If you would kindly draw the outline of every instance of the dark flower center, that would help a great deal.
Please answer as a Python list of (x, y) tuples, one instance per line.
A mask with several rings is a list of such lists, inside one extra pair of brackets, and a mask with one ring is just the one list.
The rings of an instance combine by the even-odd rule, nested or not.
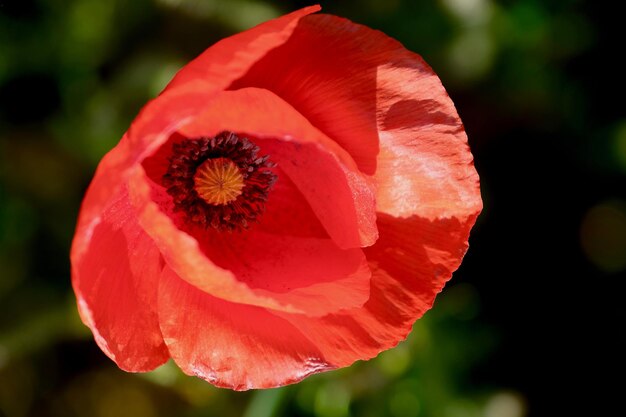
[(186, 140), (173, 144), (168, 169), (161, 182), (172, 197), (175, 211), (183, 211), (190, 222), (201, 226), (230, 231), (246, 229), (250, 223), (257, 221), (264, 210), (269, 193), (277, 177), (269, 168), (275, 166), (269, 159), (269, 155), (258, 157), (259, 148), (248, 139), (231, 132), (223, 132), (211, 138), (204, 137)]

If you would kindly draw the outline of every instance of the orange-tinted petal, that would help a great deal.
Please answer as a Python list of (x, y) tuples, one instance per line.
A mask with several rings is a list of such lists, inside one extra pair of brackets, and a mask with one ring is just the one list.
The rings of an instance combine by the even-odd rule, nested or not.
[(431, 307), (436, 296), (458, 266), (467, 248), (467, 237), (476, 217), (461, 221), (457, 219), (431, 220), (416, 217), (399, 221), (382, 214), (379, 220), (380, 239), (374, 247), (367, 248), (366, 252), (372, 271), (370, 299), (363, 307), (344, 311), (317, 318), (278, 313), (315, 342), (327, 361), (339, 367), (349, 365), (355, 361), (372, 358), (382, 351), (390, 348), (406, 338), (414, 322)]
[(301, 192), (333, 240), (342, 248), (371, 246), (376, 240), (375, 208), (374, 187), (370, 179), (360, 172), (349, 154), (312, 125), (286, 102), (267, 90), (247, 88), (241, 90), (224, 92), (216, 96), (203, 114), (181, 128), (180, 133), (187, 137), (213, 136), (222, 131), (228, 130), (250, 135), (257, 139), (259, 144), (292, 180)]
[(88, 246), (79, 253), (72, 251), (72, 278), (82, 320), (92, 330), (99, 347), (123, 369), (135, 372), (152, 370), (165, 362), (169, 357), (160, 331), (157, 314), (157, 289), (163, 262), (158, 250), (149, 237), (139, 227), (125, 192), (121, 190), (101, 217), (101, 221), (92, 230)]
[(378, 188), (377, 197), (378, 211), (397, 217), (407, 217), (415, 215), (431, 219), (456, 217), (462, 220), (478, 215), (482, 207), (478, 178), (467, 142), (465, 131), (453, 105), (436, 74), (417, 55), (405, 50), (398, 44), (396, 61), (380, 67), (378, 74), (378, 88), (380, 147), (376, 177)]
[(195, 80), (200, 79), (210, 84), (215, 91), (223, 90), (234, 80), (243, 75), (249, 68), (270, 51), (286, 42), (292, 34), (298, 23), (304, 16), (319, 11), (321, 7), (316, 5), (307, 7), (258, 25), (251, 29), (234, 35), (219, 41), (181, 69), (166, 88), (166, 90), (177, 88)]
[(262, 308), (228, 302), (208, 295), (180, 279), (169, 268), (165, 268), (159, 288), (159, 316), (162, 332), (173, 359), (185, 373), (200, 377), (218, 386), (241, 390), (256, 388), (268, 388), (296, 382), (311, 374), (333, 368), (325, 360), (318, 347), (305, 335), (292, 325)]

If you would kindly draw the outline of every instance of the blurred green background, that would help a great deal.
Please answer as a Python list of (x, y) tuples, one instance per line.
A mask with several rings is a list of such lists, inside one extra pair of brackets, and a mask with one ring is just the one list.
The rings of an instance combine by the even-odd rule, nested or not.
[(620, 286), (626, 266), (626, 114), (623, 67), (614, 61), (624, 52), (621, 16), (602, 2), (581, 1), (409, 0), (321, 1), (325, 12), (338, 14), (386, 32), (423, 56), (440, 76), (464, 119), (482, 183), (485, 209), (474, 231), (464, 264), (406, 342), (368, 362), (310, 378), (299, 384), (275, 390), (240, 393), (215, 388), (200, 380), (184, 376), (170, 363), (150, 374), (125, 374), (101, 353), (78, 318), (70, 285), (68, 252), (80, 200), (100, 157), (114, 146), (144, 103), (155, 96), (180, 67), (218, 39), (310, 3), (282, 0), (0, 0), (0, 417), (53, 416), (140, 417), (177, 416), (273, 416), (514, 417), (613, 412), (619, 409), (621, 387), (609, 382), (611, 377), (623, 378), (626, 310)]

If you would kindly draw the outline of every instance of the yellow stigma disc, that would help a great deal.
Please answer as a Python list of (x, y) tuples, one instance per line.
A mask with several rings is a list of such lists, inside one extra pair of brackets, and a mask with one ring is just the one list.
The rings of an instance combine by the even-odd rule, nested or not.
[(225, 205), (233, 201), (241, 194), (245, 184), (243, 176), (236, 164), (229, 159), (225, 158), (207, 159), (198, 167), (194, 176), (194, 188), (200, 197), (209, 204), (216, 205)]

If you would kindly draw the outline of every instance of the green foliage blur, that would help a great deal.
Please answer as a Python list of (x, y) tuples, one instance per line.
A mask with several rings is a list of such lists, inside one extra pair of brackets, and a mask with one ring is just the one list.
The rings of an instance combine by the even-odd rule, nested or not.
[[(240, 393), (215, 388), (198, 379), (183, 375), (171, 362), (149, 374), (125, 374), (101, 353), (78, 317), (70, 282), (68, 252), (81, 199), (100, 158), (115, 145), (145, 102), (157, 95), (179, 68), (217, 40), (307, 4), (296, 0), (0, 0), (0, 417), (92, 416), (96, 417), (221, 416), (268, 417), (272, 416), (513, 417), (543, 415), (553, 398), (562, 411), (574, 398), (590, 398), (590, 390), (572, 381), (604, 364), (586, 365), (585, 357), (595, 355), (598, 341), (606, 358), (623, 350), (624, 306), (610, 290), (626, 267), (626, 117), (624, 107), (603, 99), (603, 94), (620, 96), (624, 82), (614, 83), (621, 71), (603, 59), (620, 24), (612, 21), (611, 12), (581, 1), (405, 0), (321, 1), (324, 12), (337, 14), (386, 32), (423, 56), (443, 80), (465, 122), (483, 186), (485, 209), (475, 230), (465, 262), (429, 312), (398, 347), (350, 368), (311, 377), (298, 384), (278, 389)], [(620, 335), (601, 334), (594, 325), (600, 317), (619, 318)], [(561, 353), (580, 348), (576, 365), (565, 361)], [(553, 386), (570, 387), (568, 401), (549, 390)], [(600, 280), (609, 291), (595, 294), (594, 289)], [(585, 299), (587, 316), (578, 315)], [(575, 336), (584, 327), (584, 338)]]

